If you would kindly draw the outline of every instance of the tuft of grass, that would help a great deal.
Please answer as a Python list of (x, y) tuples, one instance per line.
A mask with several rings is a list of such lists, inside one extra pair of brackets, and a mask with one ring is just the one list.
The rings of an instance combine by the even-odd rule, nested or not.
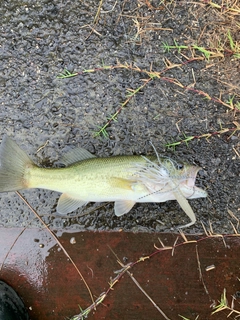
[(229, 311), (229, 313), (227, 317), (229, 317), (233, 314), (235, 313), (237, 318), (238, 317), (240, 316), (240, 311), (236, 310), (234, 307), (234, 296), (231, 305), (230, 307), (226, 296), (226, 291), (225, 287), (221, 296), (221, 298), (218, 305), (213, 308), (215, 310), (211, 313), (212, 315), (214, 314), (222, 311), (225, 310)]
[(183, 132), (183, 137), (181, 140), (177, 141), (170, 142), (166, 144), (165, 145), (166, 148), (172, 148), (174, 151), (176, 147), (177, 146), (181, 144), (184, 143), (188, 146), (188, 142), (195, 139), (201, 139), (203, 138), (208, 139), (216, 135), (221, 135), (225, 133), (231, 133), (230, 137), (238, 131), (240, 131), (240, 125), (238, 122), (234, 121), (233, 123), (234, 123), (236, 127), (232, 128), (221, 128), (221, 130), (213, 132), (205, 133), (201, 135), (190, 136), (186, 136)]
[(63, 69), (65, 70), (56, 77), (59, 79), (63, 79), (77, 76), (79, 74), (77, 73), (71, 73), (69, 70), (65, 69)]
[(213, 8), (218, 10), (223, 14), (229, 14), (235, 16), (240, 14), (240, 6), (238, 6), (238, 1), (235, 1), (231, 4), (221, 5), (211, 0), (203, 0), (199, 2), (201, 3), (199, 4), (204, 3), (206, 5), (208, 5)]
[(230, 49), (231, 47), (233, 57), (239, 59), (240, 57), (240, 46), (237, 41), (235, 43), (234, 41), (229, 30), (228, 29), (227, 36), (227, 37), (229, 41)]
[(226, 37), (228, 39), (229, 47), (225, 46), (224, 48), (219, 41), (218, 46), (213, 48), (207, 48), (193, 44), (188, 46), (184, 45), (179, 45), (174, 39), (174, 45), (170, 45), (166, 42), (163, 42), (163, 44), (162, 48), (167, 52), (171, 51), (169, 50), (177, 49), (179, 54), (183, 50), (189, 50), (191, 51), (196, 50), (203, 54), (206, 59), (209, 60), (213, 58), (217, 58), (218, 57), (223, 58), (226, 56), (231, 56), (235, 58), (235, 59), (239, 59), (240, 57), (240, 46), (237, 41), (234, 41), (232, 37), (231, 32), (228, 30)]
[[(192, 320), (181, 315), (178, 316), (180, 317), (184, 320)], [(199, 316), (198, 314), (197, 317), (194, 319), (196, 320), (200, 317)]]
[(183, 45), (178, 45), (177, 41), (174, 38), (174, 45), (170, 45), (166, 42), (161, 42), (163, 43), (163, 47), (161, 48), (164, 48), (166, 52), (168, 52), (172, 49), (177, 49), (179, 54), (182, 51), (180, 50), (185, 50), (189, 48), (189, 46)]
[[(126, 94), (126, 98), (124, 102), (119, 106), (117, 110), (114, 114), (107, 117), (106, 123), (101, 126), (97, 126), (98, 130), (94, 131), (94, 137), (102, 136), (105, 138), (109, 137), (107, 129), (112, 122), (117, 122), (117, 119), (122, 110), (124, 109), (131, 99), (147, 86), (149, 82), (157, 79), (161, 79), (163, 81), (171, 83), (177, 86), (186, 91), (190, 91), (199, 95), (206, 99), (222, 105), (230, 109), (235, 112), (240, 111), (240, 102), (238, 101), (235, 102), (235, 95), (229, 98), (229, 100), (225, 102), (218, 98), (211, 97), (208, 93), (190, 86), (183, 85), (178, 79), (166, 77), (163, 77), (163, 73), (169, 70), (183, 66), (199, 59), (194, 57), (178, 64), (171, 63), (169, 60), (165, 59), (166, 68), (160, 71), (141, 69), (139, 67), (128, 64), (127, 63), (123, 64), (120, 63), (114, 66), (112, 65), (105, 65), (91, 69), (86, 69), (82, 71), (76, 72), (71, 72), (66, 69), (56, 77), (62, 79), (78, 76), (78, 75), (88, 73), (92, 73), (100, 71), (116, 69), (126, 69), (130, 71), (133, 71), (147, 75), (148, 79), (143, 79), (143, 84), (135, 89), (128, 89)], [(238, 124), (237, 128), (225, 129), (221, 129), (220, 131), (212, 133), (207, 133), (200, 135), (186, 137), (185, 135), (182, 140), (166, 144), (166, 147), (175, 147), (183, 142), (187, 143), (194, 139), (209, 138), (214, 135), (223, 133), (233, 131), (233, 134), (240, 129)], [(168, 48), (176, 48), (181, 49), (187, 46), (179, 46), (175, 41), (175, 46), (171, 46)], [(210, 53), (209, 51), (208, 53), (199, 47), (198, 48), (208, 57)], [(235, 46), (234, 41), (230, 46)], [(155, 119), (158, 117), (156, 115)]]
[(98, 126), (99, 130), (94, 133), (94, 137), (101, 136), (101, 135), (105, 138), (109, 137), (108, 136), (108, 132), (106, 130), (106, 129), (110, 124), (112, 121), (117, 122), (117, 118), (120, 113), (123, 109), (128, 103), (139, 91), (143, 89), (146, 84), (153, 78), (151, 76), (146, 83), (145, 81), (145, 83), (134, 90), (132, 89), (127, 89), (126, 99), (121, 105), (115, 113), (107, 118), (107, 122), (101, 127), (102, 126)]

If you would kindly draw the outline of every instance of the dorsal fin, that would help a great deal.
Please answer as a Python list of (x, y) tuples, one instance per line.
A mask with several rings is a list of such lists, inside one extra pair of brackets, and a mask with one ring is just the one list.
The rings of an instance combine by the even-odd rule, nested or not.
[(95, 156), (85, 149), (84, 149), (80, 147), (72, 150), (63, 156), (63, 157), (58, 161), (66, 166), (67, 166), (80, 161), (92, 158), (95, 158)]

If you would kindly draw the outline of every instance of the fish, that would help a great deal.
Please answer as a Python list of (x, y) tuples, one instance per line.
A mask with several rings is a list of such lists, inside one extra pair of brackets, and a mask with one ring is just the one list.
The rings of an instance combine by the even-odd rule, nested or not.
[(154, 148), (156, 154), (151, 156), (131, 155), (123, 155), (108, 157), (97, 157), (86, 150), (82, 148), (77, 148), (64, 155), (60, 161), (65, 166), (58, 168), (43, 168), (36, 165), (24, 151), (9, 137), (5, 135), (2, 140), (0, 148), (0, 192), (8, 192), (34, 188), (39, 188), (51, 190), (62, 193), (58, 201), (57, 208), (57, 212), (62, 215), (67, 214), (85, 205), (89, 202), (114, 202), (114, 211), (116, 216), (121, 216), (129, 212), (136, 203), (141, 203), (154, 202), (158, 203), (170, 200), (177, 200), (180, 206), (191, 220), (191, 222), (181, 227), (188, 227), (192, 225), (196, 222), (196, 217), (187, 199), (207, 197), (207, 192), (195, 185), (196, 176), (201, 167), (179, 163), (167, 157), (160, 157)]

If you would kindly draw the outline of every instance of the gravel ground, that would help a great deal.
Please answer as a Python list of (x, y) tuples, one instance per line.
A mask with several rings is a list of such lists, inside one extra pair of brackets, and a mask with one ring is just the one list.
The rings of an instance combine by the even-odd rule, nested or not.
[[(160, 153), (202, 167), (197, 179), (197, 185), (208, 191), (209, 198), (189, 201), (197, 217), (197, 223), (184, 231), (188, 233), (203, 233), (202, 222), (208, 229), (210, 221), (215, 233), (233, 233), (231, 221), (236, 224), (236, 220), (229, 217), (231, 212), (238, 220), (240, 213), (240, 191), (239, 131), (212, 135), (209, 139), (201, 138), (177, 145), (175, 149), (166, 148), (167, 143), (182, 140), (185, 136), (195, 136), (235, 128), (240, 116), (238, 110), (226, 105), (228, 99), (234, 95), (234, 107), (240, 103), (239, 59), (229, 54), (218, 55), (219, 50), (212, 50), (215, 54), (208, 61), (202, 53), (190, 46), (196, 44), (209, 49), (215, 42), (223, 37), (222, 47), (230, 48), (225, 36), (230, 29), (233, 41), (239, 41), (239, 30), (234, 30), (234, 22), (240, 15), (230, 16), (201, 2), (197, 4), (175, 1), (168, 2), (161, 8), (152, 7), (160, 1), (118, 1), (105, 0), (99, 8), (99, 1), (66, 1), (28, 0), (22, 1), (10, 0), (1, 4), (0, 85), (0, 137), (8, 133), (32, 158), (39, 166), (54, 166), (64, 153), (77, 146), (81, 146), (98, 156), (137, 154), (153, 154), (150, 140)], [(28, 190), (21, 193), (52, 229), (65, 228), (86, 229), (90, 230), (175, 231), (177, 226), (190, 222), (175, 200), (159, 204), (138, 204), (126, 215), (119, 218), (114, 215), (112, 202), (104, 205), (91, 203), (63, 218), (55, 213), (59, 193), (43, 190)], [(1, 200), (0, 225), (8, 227), (17, 226), (35, 227), (42, 225), (15, 193), (2, 193)], [(107, 122), (107, 118), (115, 113), (127, 98), (127, 89), (134, 90), (145, 83), (143, 79), (149, 79), (149, 74), (140, 70), (160, 72), (161, 78), (153, 77), (128, 103), (106, 129), (109, 137), (93, 136), (96, 131)], [(172, 49), (167, 52), (163, 46), (163, 42), (173, 46), (175, 41), (190, 48), (184, 50)], [(65, 69), (74, 72), (79, 72), (78, 76), (64, 79), (56, 78)], [(102, 71), (103, 66), (116, 66)], [(208, 100), (200, 92), (213, 98)], [(93, 72), (82, 72), (87, 69), (94, 69)], [(215, 99), (221, 99), (225, 104), (219, 103)]]

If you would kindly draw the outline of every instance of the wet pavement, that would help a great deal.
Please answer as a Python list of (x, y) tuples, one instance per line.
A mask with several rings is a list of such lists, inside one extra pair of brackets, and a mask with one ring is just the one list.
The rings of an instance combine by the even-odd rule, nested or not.
[[(161, 309), (170, 320), (179, 319), (178, 314), (190, 319), (199, 315), (199, 319), (226, 319), (228, 309), (211, 316), (214, 304), (216, 307), (225, 287), (229, 304), (235, 295), (235, 307), (238, 308), (239, 276), (239, 237), (211, 238), (204, 236), (191, 236), (184, 240), (190, 242), (183, 244), (184, 239), (175, 234), (161, 234), (110, 232), (75, 232), (63, 230), (58, 232), (60, 242), (78, 268), (88, 285), (95, 301), (107, 293), (105, 299), (89, 312), (87, 319), (164, 319), (157, 308)], [(1, 229), (0, 248), (0, 275), (1, 279), (12, 285), (22, 298), (29, 312), (31, 320), (44, 320), (69, 319), (89, 307), (92, 303), (90, 295), (80, 276), (64, 252), (49, 234), (48, 230), (15, 228), (11, 229)], [(129, 273), (123, 271), (123, 266), (129, 266)], [(149, 297), (153, 300), (157, 307), (152, 304)], [(165, 246), (163, 251), (160, 239)], [(234, 319), (233, 314), (228, 319)]]

